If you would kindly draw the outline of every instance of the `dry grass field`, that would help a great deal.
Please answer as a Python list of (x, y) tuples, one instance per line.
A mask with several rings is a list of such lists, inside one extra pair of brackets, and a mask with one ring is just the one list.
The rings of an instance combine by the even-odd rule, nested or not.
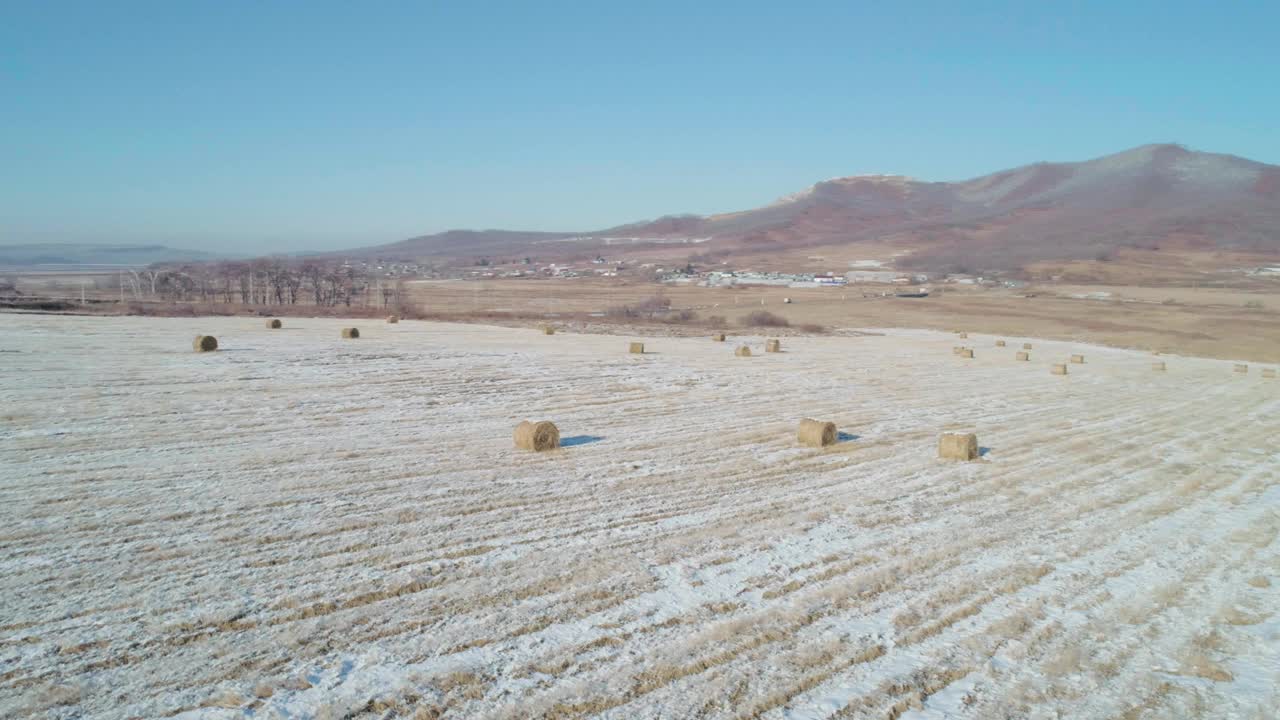
[(412, 303), (434, 314), (469, 313), (562, 314), (604, 312), (612, 307), (635, 305), (661, 292), (676, 309), (694, 310), (701, 319), (722, 316), (732, 328), (746, 314), (763, 309), (787, 318), (793, 325), (816, 324), (831, 327), (909, 327), (947, 330), (962, 328), (981, 332), (1023, 335), (1146, 350), (1280, 363), (1280, 285), (1261, 282), (1251, 289), (1189, 288), (1154, 288), (1130, 286), (1087, 286), (1048, 284), (1021, 290), (988, 290), (945, 285), (929, 298), (910, 299), (878, 296), (896, 289), (886, 285), (852, 285), (845, 288), (805, 289), (757, 286), (733, 290), (582, 279), (557, 281), (423, 281), (412, 283)]
[[(1104, 313), (998, 337), (983, 333), (978, 301), (947, 296), (933, 307), (972, 301), (966, 341), (944, 331), (886, 329), (879, 333), (784, 338), (782, 353), (763, 353), (764, 337), (544, 335), (531, 329), (404, 321), (286, 319), (280, 331), (255, 318), (109, 318), (0, 315), (0, 717), (137, 718), (1271, 718), (1280, 705), (1280, 380), (1232, 371), (1232, 362), (1057, 341), (1081, 323), (1119, 334)], [(919, 313), (904, 301), (866, 301), (864, 314), (806, 318), (840, 327), (886, 326)], [(544, 454), (512, 448), (512, 429), (521, 420), (554, 419), (566, 447)], [(984, 452), (978, 462), (941, 461), (935, 456), (941, 432), (976, 432)], [(842, 441), (826, 449), (796, 443), (796, 423), (804, 416), (838, 423)], [(216, 335), (220, 350), (191, 351), (196, 333)], [(1086, 362), (1051, 376), (1050, 365), (1083, 353)], [(779, 313), (807, 313), (807, 293)], [(1025, 341), (1033, 344), (1029, 363), (1013, 360)], [(339, 338), (339, 328), (357, 324), (358, 341)], [(957, 344), (975, 348), (972, 360), (952, 355)], [(629, 340), (645, 342), (645, 355), (627, 353)]]

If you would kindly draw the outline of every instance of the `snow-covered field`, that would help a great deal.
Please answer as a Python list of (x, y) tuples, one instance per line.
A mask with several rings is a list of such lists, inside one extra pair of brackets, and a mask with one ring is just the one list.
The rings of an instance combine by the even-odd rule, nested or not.
[[(1280, 693), (1280, 380), (1233, 373), (1229, 362), (1168, 356), (1165, 374), (1143, 353), (1036, 340), (1029, 364), (1012, 359), (1023, 341), (901, 330), (878, 335), (784, 339), (785, 353), (734, 358), (734, 341), (582, 335), (469, 325), (285, 319), (285, 330), (268, 331), (259, 319), (115, 319), (0, 314), (0, 717), (495, 717), (1085, 718), (1274, 717)], [(569, 447), (542, 455), (514, 451), (510, 432), (521, 419), (554, 419)], [(846, 439), (825, 451), (796, 446), (793, 432), (804, 415), (837, 422)], [(975, 430), (986, 455), (972, 464), (936, 460), (939, 433)], [(194, 333), (216, 334), (224, 349), (207, 355), (189, 349)], [(1087, 357), (1064, 378), (1048, 371), (1074, 351)], [(644, 339), (651, 355), (627, 355), (629, 339)], [(976, 348), (973, 361), (950, 353), (959, 341)], [(339, 327), (355, 324), (363, 338), (341, 341)]]

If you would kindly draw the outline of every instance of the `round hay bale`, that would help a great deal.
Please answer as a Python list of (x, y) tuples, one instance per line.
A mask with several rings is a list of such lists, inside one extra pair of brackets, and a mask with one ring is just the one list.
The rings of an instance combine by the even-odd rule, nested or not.
[(719, 333), (712, 336), (713, 341), (718, 342), (726, 342), (726, 335), (723, 333)]
[(358, 328), (352, 327), (343, 328), (341, 332), (341, 337), (347, 339), (358, 339), (360, 335)]
[(1004, 340), (998, 340), (995, 342), (995, 346), (1000, 347), (1005, 347), (1006, 345), (1006, 341)]
[(193, 349), (197, 352), (207, 352), (216, 351), (218, 347), (218, 342), (214, 336), (204, 335), (197, 335), (193, 342)]
[(739, 357), (751, 357), (751, 351), (749, 346), (743, 345), (735, 349), (735, 355)]
[(966, 434), (950, 433), (945, 433), (940, 436), (938, 451), (939, 458), (967, 461), (973, 460), (979, 457), (979, 449), (976, 434), (970, 433)]
[(397, 315), (391, 315), (387, 317), (386, 322), (389, 324), (397, 324), (400, 319)]
[(974, 358), (974, 351), (970, 348), (961, 348), (959, 355), (962, 358), (970, 359)]
[(765, 351), (771, 353), (780, 353), (781, 351), (780, 339), (767, 339), (765, 347)]
[(1234, 364), (1234, 373), (1248, 373), (1248, 364)]
[(282, 321), (279, 319), (273, 318), (266, 321), (266, 327), (269, 329), (282, 329)]
[(1152, 365), (1152, 370), (1161, 372), (1166, 371), (1167, 367), (1165, 362), (1153, 362)]
[(1022, 351), (1017, 352), (1015, 357), (1017, 361), (1029, 361), (1029, 353)]
[(1051, 368), (1051, 375), (1067, 375), (1068, 373), (1066, 364), (1054, 364)]
[(1023, 347), (1023, 350), (1031, 350), (1032, 348), (1032, 344), (1030, 343), (1024, 343), (1022, 347)]
[(546, 325), (542, 327), (542, 331), (544, 335), (554, 335), (556, 331), (555, 327), (550, 325)]
[(835, 444), (838, 436), (836, 424), (832, 422), (826, 422), (805, 418), (800, 421), (797, 436), (800, 444), (815, 447), (822, 447)]
[(1077, 354), (1073, 354), (1070, 358), (1070, 363), (1077, 364), (1084, 364), (1084, 359), (1083, 355)]
[(641, 342), (631, 342), (629, 348), (629, 352), (632, 354), (644, 354), (644, 344)]
[(515, 448), (538, 452), (556, 449), (560, 446), (560, 435), (555, 423), (548, 421), (535, 422), (523, 421), (515, 427), (514, 436)]

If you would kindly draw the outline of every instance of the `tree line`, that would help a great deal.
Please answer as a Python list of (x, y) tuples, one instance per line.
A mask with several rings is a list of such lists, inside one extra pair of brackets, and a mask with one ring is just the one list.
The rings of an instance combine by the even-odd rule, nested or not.
[(122, 297), (180, 302), (235, 303), (250, 305), (282, 305), (351, 306), (398, 305), (404, 297), (404, 283), (402, 278), (373, 276), (364, 270), (345, 263), (315, 259), (297, 261), (267, 258), (258, 260), (151, 266), (145, 269), (124, 271), (119, 274), (119, 289)]

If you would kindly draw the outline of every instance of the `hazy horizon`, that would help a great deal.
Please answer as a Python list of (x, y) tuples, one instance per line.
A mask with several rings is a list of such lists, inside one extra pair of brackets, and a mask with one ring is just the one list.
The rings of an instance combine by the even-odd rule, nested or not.
[(664, 3), (621, 9), (571, 3), (554, 6), (404, 8), (384, 13), (324, 1), (303, 6), (226, 3), (208, 7), (85, 3), (53, 9), (33, 3), (11, 9), (0, 37), (12, 60), (0, 91), (19, 100), (0, 120), (5, 149), (0, 169), (0, 244), (151, 244), (224, 253), (321, 251), (380, 244), (456, 228), (585, 231), (677, 213), (709, 214), (758, 207), (829, 177), (886, 172), (939, 181), (965, 179), (1038, 161), (1078, 161), (1160, 141), (1280, 163), (1280, 138), (1264, 121), (1280, 103), (1260, 91), (1280, 57), (1269, 36), (1280, 9), (1261, 2), (1224, 13), (1208, 3), (1117, 7), (1093, 2), (1066, 11), (995, 2), (961, 9), (926, 3), (907, 9), (851, 8), (839, 3), (686, 7)]

